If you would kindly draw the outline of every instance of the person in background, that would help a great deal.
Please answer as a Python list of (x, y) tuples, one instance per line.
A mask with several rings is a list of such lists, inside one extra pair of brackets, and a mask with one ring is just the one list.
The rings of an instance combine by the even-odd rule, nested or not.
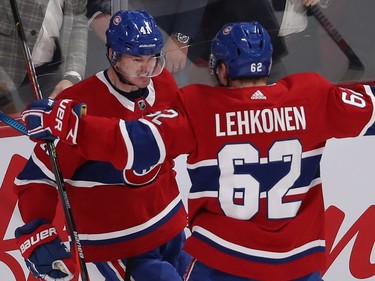
[[(209, 0), (204, 12), (201, 23), (201, 27), (196, 40), (200, 42), (206, 42), (198, 48), (191, 49), (194, 53), (191, 55), (194, 59), (188, 80), (192, 83), (201, 83), (215, 85), (216, 81), (213, 76), (210, 76), (207, 68), (210, 52), (210, 44), (219, 29), (227, 22), (233, 22), (256, 21), (263, 25), (267, 30), (269, 34), (274, 48), (273, 57), (273, 70), (269, 78), (270, 83), (275, 82), (289, 74), (291, 69), (300, 61), (294, 61), (290, 64), (286, 64), (285, 61), (289, 62), (289, 57), (294, 58), (298, 54), (305, 52), (306, 49), (313, 49), (312, 47), (298, 48), (298, 40), (296, 46), (293, 41), (289, 44), (290, 40), (287, 35), (299, 33), (306, 28), (307, 20), (305, 9), (313, 5), (320, 4), (321, 0), (291, 0), (287, 1), (277, 0), (273, 1), (265, 0), (238, 0), (234, 1), (224, 0)], [(310, 36), (305, 39), (301, 33), (300, 39), (305, 41), (310, 40), (318, 41), (316, 36)], [(301, 12), (289, 12), (298, 6)], [(314, 51), (314, 56), (316, 54), (317, 47)], [(288, 51), (292, 46), (292, 52)], [(287, 5), (287, 11), (284, 9)], [(281, 21), (284, 17), (285, 21)]]
[(279, 36), (286, 36), (292, 34), (303, 32), (308, 26), (308, 15), (312, 15), (309, 12), (309, 8), (317, 5), (320, 7), (327, 8), (331, 0), (292, 0), (288, 1), (284, 0), (279, 1), (277, 0), (272, 0), (272, 5), (275, 11), (281, 11), (282, 15), (281, 26), (279, 32)]
[(326, 46), (328, 42), (325, 38), (325, 32), (320, 24), (312, 14), (311, 11), (312, 7), (319, 9), (321, 8), (326, 9), (330, 4), (330, 0), (280, 0), (282, 1), (273, 0), (272, 2), (275, 13), (280, 23), (280, 28), (278, 32), (278, 36), (284, 39), (286, 45), (289, 52), (284, 61), (285, 67), (290, 74), (308, 71), (318, 72), (326, 77), (333, 77), (332, 71), (326, 71), (327, 63), (325, 56), (327, 52)]
[[(281, 58), (289, 54), (283, 38), (278, 36), (280, 26), (276, 17), (275, 12), (269, 0), (239, 0), (235, 1), (223, 0), (209, 0), (204, 12), (200, 32), (198, 35), (198, 40), (206, 43), (199, 49), (195, 49), (198, 53), (194, 54), (197, 61), (199, 79), (210, 81), (213, 86), (216, 82), (214, 77), (210, 75), (207, 66), (209, 60), (211, 41), (215, 36), (218, 30), (227, 22), (233, 22), (256, 21), (262, 24), (269, 32), (274, 49), (273, 56), (273, 71), (270, 78), (273, 82), (281, 78), (285, 75), (286, 71), (282, 62)], [(194, 81), (194, 76), (189, 80)]]
[[(133, 1), (122, 1), (127, 3), (128, 9), (142, 9), (147, 11), (154, 16), (159, 28), (162, 30), (165, 42), (164, 46), (166, 61), (166, 68), (174, 74), (175, 78), (183, 84), (184, 76), (188, 75), (183, 71), (188, 61), (188, 52), (192, 44), (197, 43), (198, 45), (193, 48), (199, 48), (199, 42), (194, 42), (200, 27), (205, 5), (207, 4), (208, 0), (197, 0), (193, 1), (185, 0), (178, 1), (170, 0), (160, 0), (156, 1), (152, 0), (140, 1), (135, 0)], [(104, 34), (105, 30), (108, 25), (111, 13), (111, 8), (117, 0), (107, 0), (103, 1), (93, 0), (88, 0), (87, 11), (90, 26), (100, 39), (105, 42), (105, 38)]]
[[(36, 141), (56, 138), (82, 150), (82, 154), (91, 159), (110, 161), (119, 169), (129, 167), (140, 169), (159, 164), (182, 153), (188, 153), (187, 163), (192, 184), (188, 200), (189, 224), (193, 234), (186, 240), (185, 249), (194, 257), (185, 278), (186, 281), (214, 280), (253, 281), (258, 280), (271, 281), (322, 281), (321, 271), (325, 270), (325, 236), (324, 205), (320, 164), (326, 142), (333, 138), (348, 138), (375, 134), (375, 87), (359, 84), (345, 88), (332, 84), (317, 73), (303, 73), (291, 75), (271, 84), (267, 82), (272, 66), (272, 44), (267, 31), (258, 22), (226, 23), (212, 41), (210, 61), (210, 67), (220, 86), (192, 85), (181, 88), (181, 105), (131, 122), (125, 120), (101, 118), (88, 115), (79, 117), (69, 109), (61, 123), (78, 134), (73, 142), (65, 132), (54, 129), (55, 117), (60, 103), (46, 100), (32, 103), (24, 114), (30, 138)], [(64, 101), (73, 108), (83, 106), (73, 101)]]
[[(88, 26), (86, 16), (86, 0), (31, 1), (18, 0), (17, 5), (25, 33), (27, 43), (32, 55), (32, 62), (35, 68), (39, 86), (44, 96), (56, 97), (62, 91), (80, 81), (84, 76), (86, 65)], [(0, 65), (3, 69), (0, 80), (5, 92), (10, 93), (9, 102), (13, 100), (15, 109), (21, 111), (27, 103), (34, 99), (33, 90), (27, 72), (25, 59), (22, 48), (22, 44), (18, 35), (11, 7), (9, 1), (1, 1), (0, 6), (2, 13), (0, 21)]]
[[(107, 281), (134, 280), (176, 281), (181, 280), (191, 257), (181, 250), (185, 237), (185, 228), (187, 224), (187, 214), (176, 181), (173, 160), (146, 170), (117, 169), (108, 161), (92, 161), (82, 156), (77, 149), (60, 142), (56, 147), (73, 213), (86, 261), (93, 262)], [(115, 12), (106, 33), (107, 53), (109, 68), (96, 74), (67, 89), (57, 97), (61, 99), (77, 99), (89, 106), (88, 112), (96, 116), (134, 120), (156, 111), (173, 106), (178, 97), (178, 87), (172, 75), (164, 67), (165, 62), (162, 35), (151, 15), (141, 9)], [(15, 180), (15, 191), (18, 196), (20, 212), (25, 224), (16, 230), (16, 240), (20, 243), (38, 235), (46, 228), (56, 230), (52, 224), (54, 217), (58, 196), (48, 157), (42, 146), (38, 145), (24, 168)], [(60, 245), (60, 239), (56, 235), (49, 239), (38, 241), (31, 250), (23, 254), (30, 269), (36, 277), (41, 278), (46, 275), (52, 278), (72, 276), (74, 271), (70, 253)], [(53, 262), (61, 258), (66, 265), (68, 274), (51, 269)]]

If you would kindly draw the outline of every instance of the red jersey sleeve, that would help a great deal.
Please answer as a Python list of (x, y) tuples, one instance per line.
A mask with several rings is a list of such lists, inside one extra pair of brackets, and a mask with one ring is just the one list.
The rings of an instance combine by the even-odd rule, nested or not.
[(357, 85), (356, 87), (346, 88), (341, 87), (331, 84), (319, 75), (316, 73), (316, 82), (320, 87), (320, 94), (314, 96), (317, 98), (312, 100), (314, 113), (320, 117), (316, 119), (321, 125), (321, 129), (324, 130), (324, 135), (327, 139), (332, 138), (354, 137), (364, 135), (373, 123), (374, 125), (375, 117), (374, 106), (375, 102), (374, 95), (370, 87), (365, 85)]
[(117, 169), (140, 169), (149, 167), (164, 162), (166, 158), (174, 158), (181, 154), (185, 154), (191, 152), (195, 144), (194, 136), (186, 116), (182, 111), (177, 111), (172, 109), (168, 109), (147, 115), (146, 117), (135, 121), (126, 121), (118, 119), (112, 119), (90, 116), (84, 116), (81, 120), (77, 143), (87, 159), (111, 162)]

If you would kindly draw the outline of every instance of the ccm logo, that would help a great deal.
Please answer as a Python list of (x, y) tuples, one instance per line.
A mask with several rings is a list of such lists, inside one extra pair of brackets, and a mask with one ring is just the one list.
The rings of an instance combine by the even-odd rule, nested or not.
[(62, 131), (63, 120), (66, 108), (66, 105), (64, 104), (68, 103), (68, 100), (62, 100), (59, 105), (59, 109), (58, 107), (56, 117), (55, 119), (56, 123), (55, 129), (59, 130), (57, 131)]
[(20, 245), (20, 250), (22, 254), (31, 247), (40, 242), (44, 240), (49, 237), (57, 235), (56, 229), (53, 227), (44, 230), (31, 237), (24, 242)]

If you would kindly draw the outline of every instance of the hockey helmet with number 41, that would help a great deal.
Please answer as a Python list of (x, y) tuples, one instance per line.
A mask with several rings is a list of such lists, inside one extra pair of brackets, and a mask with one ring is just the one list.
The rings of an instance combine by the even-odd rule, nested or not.
[(237, 23), (229, 23), (223, 26), (221, 30), (217, 34), (212, 41), (211, 46), (211, 52), (209, 66), (212, 72), (216, 73), (218, 67), (220, 62), (224, 62), (227, 69), (227, 76), (230, 78), (241, 78), (264, 77), (269, 76), (272, 65), (272, 57), (273, 47), (268, 32), (257, 22), (239, 22)]
[(121, 54), (127, 54), (136, 56), (160, 54), (163, 46), (163, 37), (155, 22), (154, 18), (144, 10), (129, 10), (127, 11), (119, 11), (112, 16), (109, 27), (106, 32), (107, 46), (111, 48), (115, 52)]

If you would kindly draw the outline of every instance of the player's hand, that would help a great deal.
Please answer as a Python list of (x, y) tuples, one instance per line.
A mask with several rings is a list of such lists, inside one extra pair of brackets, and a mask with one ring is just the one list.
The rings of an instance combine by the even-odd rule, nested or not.
[(64, 90), (74, 85), (71, 81), (67, 80), (63, 79), (65, 80), (60, 81), (55, 87), (53, 91), (50, 95), (49, 98), (54, 99)]
[(75, 266), (71, 254), (59, 237), (55, 227), (46, 221), (41, 219), (38, 219), (16, 229), (15, 234), (17, 244), (25, 260), (26, 264), (30, 271), (35, 277), (48, 281), (56, 280), (59, 281), (68, 281), (74, 278), (75, 270)]
[(309, 6), (313, 6), (319, 3), (321, 1), (319, 0), (304, 0), (302, 1), (303, 5), (308, 7)]
[(79, 120), (82, 115), (86, 114), (86, 105), (78, 102), (66, 99), (62, 100), (44, 99), (40, 99), (32, 102), (22, 114), (22, 119), (25, 121), (30, 139), (36, 141), (54, 140), (58, 138), (70, 144), (76, 144), (77, 133), (78, 131)]
[(184, 69), (186, 64), (187, 57), (188, 51), (188, 45), (186, 44), (182, 44), (178, 42), (177, 41), (174, 36), (171, 36), (167, 41), (164, 46), (166, 61), (166, 68), (171, 72), (177, 72)]

